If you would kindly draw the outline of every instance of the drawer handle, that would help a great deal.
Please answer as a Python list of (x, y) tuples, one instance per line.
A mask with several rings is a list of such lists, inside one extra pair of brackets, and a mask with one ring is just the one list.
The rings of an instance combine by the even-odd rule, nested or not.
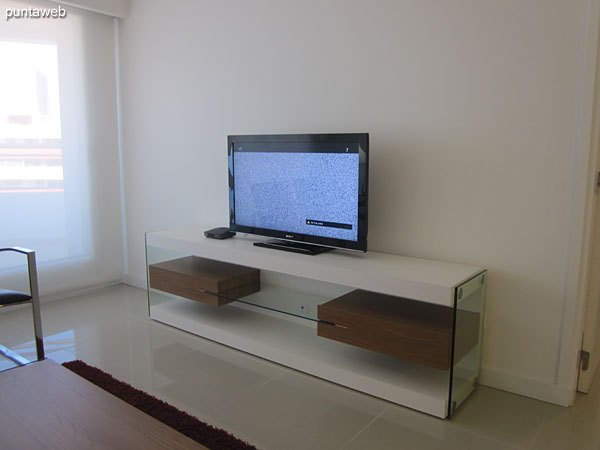
[(348, 329), (348, 327), (346, 326), (323, 320), (319, 320), (319, 323), (329, 326), (332, 326), (344, 329)]

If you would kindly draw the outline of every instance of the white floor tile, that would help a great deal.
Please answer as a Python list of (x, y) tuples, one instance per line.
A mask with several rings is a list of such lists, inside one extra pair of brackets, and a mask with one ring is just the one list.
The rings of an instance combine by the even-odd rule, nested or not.
[(405, 408), (394, 406), (388, 410), (354, 438), (345, 446), (343, 450), (395, 450), (399, 449), (422, 450), (514, 450), (520, 449), (505, 442), (484, 437), (459, 428), (450, 421), (443, 421)]
[(573, 406), (569, 408), (559, 408), (554, 410), (547, 416), (538, 436), (532, 446), (532, 450), (561, 450), (566, 449), (589, 450), (600, 450), (600, 372), (597, 372), (589, 394), (577, 394), (577, 398)]
[[(343, 388), (223, 346), (148, 319), (146, 291), (121, 285), (41, 305), (46, 356), (60, 363), (74, 359), (81, 359), (214, 425), (222, 427), (261, 448), (270, 449), (318, 448), (373, 449), (513, 450), (518, 449), (551, 450), (573, 449), (597, 450), (600, 446), (600, 375), (596, 377), (590, 395), (579, 395), (573, 408), (564, 408), (481, 386), (465, 403), (450, 421), (444, 421)], [(35, 359), (31, 308), (0, 313), (0, 342), (31, 360)], [(0, 371), (16, 365), (0, 356)]]
[(0, 316), (0, 344), (10, 348), (18, 344), (21, 344), (34, 338), (34, 333), (33, 322), (28, 326), (23, 326), (19, 320), (13, 320), (13, 317), (18, 314), (5, 313)]
[(454, 415), (452, 419), (453, 424), (468, 431), (524, 448), (529, 448), (538, 434), (547, 415), (563, 408), (548, 403), (482, 386), (478, 388)]
[(198, 350), (193, 351), (155, 368), (155, 391), (161, 398), (182, 405), (186, 410), (205, 415), (218, 408), (222, 407), (255, 388), (284, 373), (287, 369), (214, 343), (210, 343)]
[(264, 385), (214, 413), (209, 416), (223, 427), (264, 449), (331, 449), (340, 448), (355, 435), (357, 431), (365, 427), (391, 405), (386, 402), (297, 372), (289, 372)]

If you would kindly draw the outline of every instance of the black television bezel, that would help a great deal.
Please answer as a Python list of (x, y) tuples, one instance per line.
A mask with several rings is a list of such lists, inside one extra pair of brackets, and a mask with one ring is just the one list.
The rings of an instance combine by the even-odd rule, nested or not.
[[(323, 134), (298, 134), (244, 135), (228, 135), (227, 140), (228, 162), (229, 204), (229, 227), (230, 231), (270, 237), (288, 241), (305, 243), (322, 246), (367, 252), (368, 218), (368, 184), (369, 150), (369, 133), (325, 133)], [(352, 241), (284, 231), (253, 227), (237, 224), (235, 220), (235, 207), (234, 203), (235, 187), (235, 174), (232, 155), (234, 143), (257, 143), (355, 143), (359, 145), (359, 180), (358, 211), (358, 236), (357, 241)]]

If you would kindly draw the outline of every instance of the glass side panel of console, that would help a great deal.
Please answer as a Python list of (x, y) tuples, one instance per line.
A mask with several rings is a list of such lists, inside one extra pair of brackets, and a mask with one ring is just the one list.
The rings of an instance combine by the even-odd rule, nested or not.
[[(202, 291), (195, 300), (202, 301), (202, 295), (219, 297), (224, 307), (243, 307), (265, 312), (272, 311), (316, 322), (317, 318), (317, 306), (350, 291), (351, 288), (289, 275), (284, 275), (267, 271), (260, 271), (260, 290), (248, 294), (244, 289), (231, 289), (220, 292), (214, 292), (207, 288)], [(169, 302), (188, 302), (193, 301), (194, 293), (184, 292), (166, 287), (155, 288), (158, 284), (152, 282), (152, 267), (171, 262), (188, 258), (196, 258), (201, 261), (211, 263), (210, 259), (194, 257), (188, 254), (147, 245), (147, 256), (149, 287), (149, 308)], [(177, 284), (177, 275), (174, 280)]]
[(456, 310), (455, 331), (452, 374), (448, 416), (451, 417), (452, 413), (458, 408), (475, 389), (480, 375), (481, 357), (484, 322), (485, 297), (487, 282), (487, 272), (484, 271), (456, 288), (455, 294)]

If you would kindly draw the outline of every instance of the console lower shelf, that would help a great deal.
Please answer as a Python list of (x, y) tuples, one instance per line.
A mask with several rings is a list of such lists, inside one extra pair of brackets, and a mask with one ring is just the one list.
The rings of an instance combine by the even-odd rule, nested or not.
[(448, 372), (424, 366), (319, 337), (316, 333), (316, 323), (307, 321), (305, 325), (256, 310), (230, 304), (217, 308), (183, 299), (176, 299), (152, 307), (151, 315), (153, 319), (226, 345), (324, 379), (443, 418), (447, 416), (448, 406)]

